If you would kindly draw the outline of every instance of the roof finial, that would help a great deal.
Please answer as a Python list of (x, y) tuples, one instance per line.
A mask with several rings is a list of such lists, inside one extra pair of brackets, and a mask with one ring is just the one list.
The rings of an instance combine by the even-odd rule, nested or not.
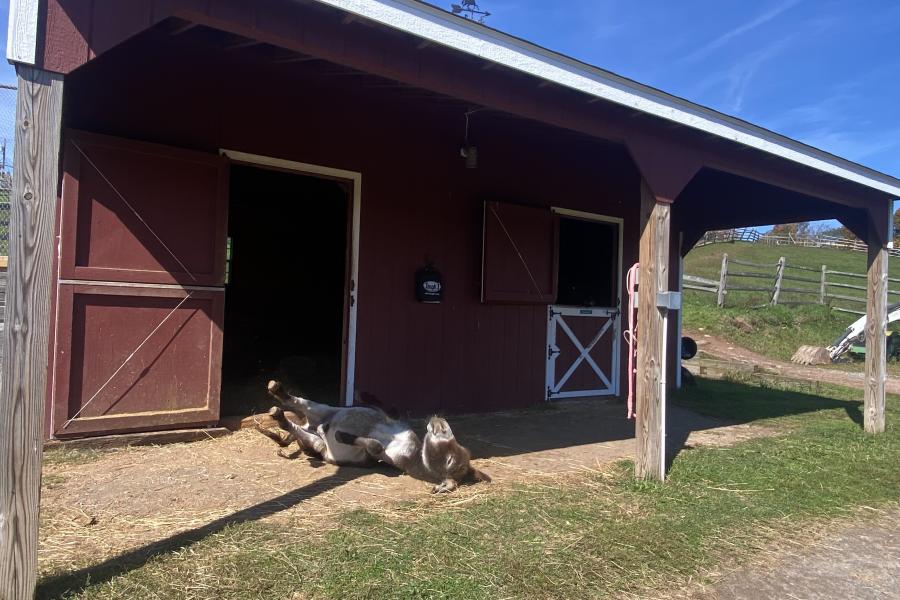
[(483, 23), (485, 19), (491, 15), (491, 13), (480, 8), (477, 3), (477, 0), (461, 0), (461, 4), (451, 4), (451, 10), (453, 14), (457, 14), (479, 23)]

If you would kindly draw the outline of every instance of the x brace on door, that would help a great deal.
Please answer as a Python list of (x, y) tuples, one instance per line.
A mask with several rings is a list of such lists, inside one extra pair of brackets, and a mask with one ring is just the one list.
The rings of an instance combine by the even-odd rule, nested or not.
[[(619, 312), (614, 309), (594, 309), (549, 307), (548, 336), (547, 395), (548, 399), (590, 396), (608, 395), (617, 393), (618, 373), (618, 326)], [(560, 329), (565, 333), (578, 353), (577, 357), (563, 375), (557, 380), (556, 362), (562, 352), (557, 344), (557, 333)], [(584, 345), (565, 319), (607, 319), (588, 344)], [(564, 389), (576, 371), (582, 363), (586, 363), (597, 377), (596, 388), (592, 386), (588, 389)], [(612, 328), (610, 377), (609, 378), (591, 355), (598, 344)]]

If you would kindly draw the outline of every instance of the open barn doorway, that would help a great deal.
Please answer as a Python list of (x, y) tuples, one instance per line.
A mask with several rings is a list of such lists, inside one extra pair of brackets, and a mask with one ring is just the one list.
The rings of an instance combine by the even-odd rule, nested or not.
[(275, 168), (234, 163), (230, 172), (230, 187), (223, 365), (222, 410), (224, 414), (247, 414), (271, 405), (264, 390), (268, 379), (279, 378), (292, 390), (316, 401), (337, 405), (344, 402), (348, 369), (349, 313), (352, 281), (351, 265), (353, 182)]

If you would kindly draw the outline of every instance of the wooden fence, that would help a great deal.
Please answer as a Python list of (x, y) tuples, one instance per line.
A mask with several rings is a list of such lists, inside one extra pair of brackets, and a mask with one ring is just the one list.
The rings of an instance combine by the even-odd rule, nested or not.
[[(776, 263), (763, 264), (731, 258), (723, 253), (719, 279), (715, 280), (686, 274), (683, 278), (683, 289), (715, 294), (717, 307), (724, 307), (730, 294), (736, 292), (746, 292), (767, 295), (767, 305), (827, 305), (836, 311), (865, 315), (866, 291), (866, 274), (829, 270), (826, 265), (816, 268), (788, 264), (783, 256)], [(900, 290), (888, 289), (889, 298), (900, 298)], [(900, 279), (888, 277), (888, 283), (900, 284)]]
[[(698, 247), (715, 243), (725, 243), (744, 242), (778, 246), (787, 245), (804, 247), (829, 248), (867, 252), (867, 245), (859, 239), (822, 234), (797, 235), (791, 234), (762, 234), (754, 229), (732, 229), (707, 232), (694, 247)], [(887, 250), (891, 256), (900, 256), (900, 248), (891, 248)]]
[(746, 242), (753, 243), (759, 241), (761, 234), (757, 231), (753, 229), (731, 229), (727, 230), (708, 231), (694, 247), (698, 247), (710, 244), (717, 243)]

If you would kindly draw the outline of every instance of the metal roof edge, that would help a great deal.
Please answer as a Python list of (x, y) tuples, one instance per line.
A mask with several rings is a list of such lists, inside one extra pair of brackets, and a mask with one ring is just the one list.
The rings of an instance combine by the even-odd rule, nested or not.
[(900, 198), (900, 179), (874, 170), (753, 124), (700, 105), (574, 59), (488, 27), (453, 15), (439, 8), (417, 0), (316, 0), (316, 2), (342, 10), (418, 37), (590, 95), (729, 140)]

